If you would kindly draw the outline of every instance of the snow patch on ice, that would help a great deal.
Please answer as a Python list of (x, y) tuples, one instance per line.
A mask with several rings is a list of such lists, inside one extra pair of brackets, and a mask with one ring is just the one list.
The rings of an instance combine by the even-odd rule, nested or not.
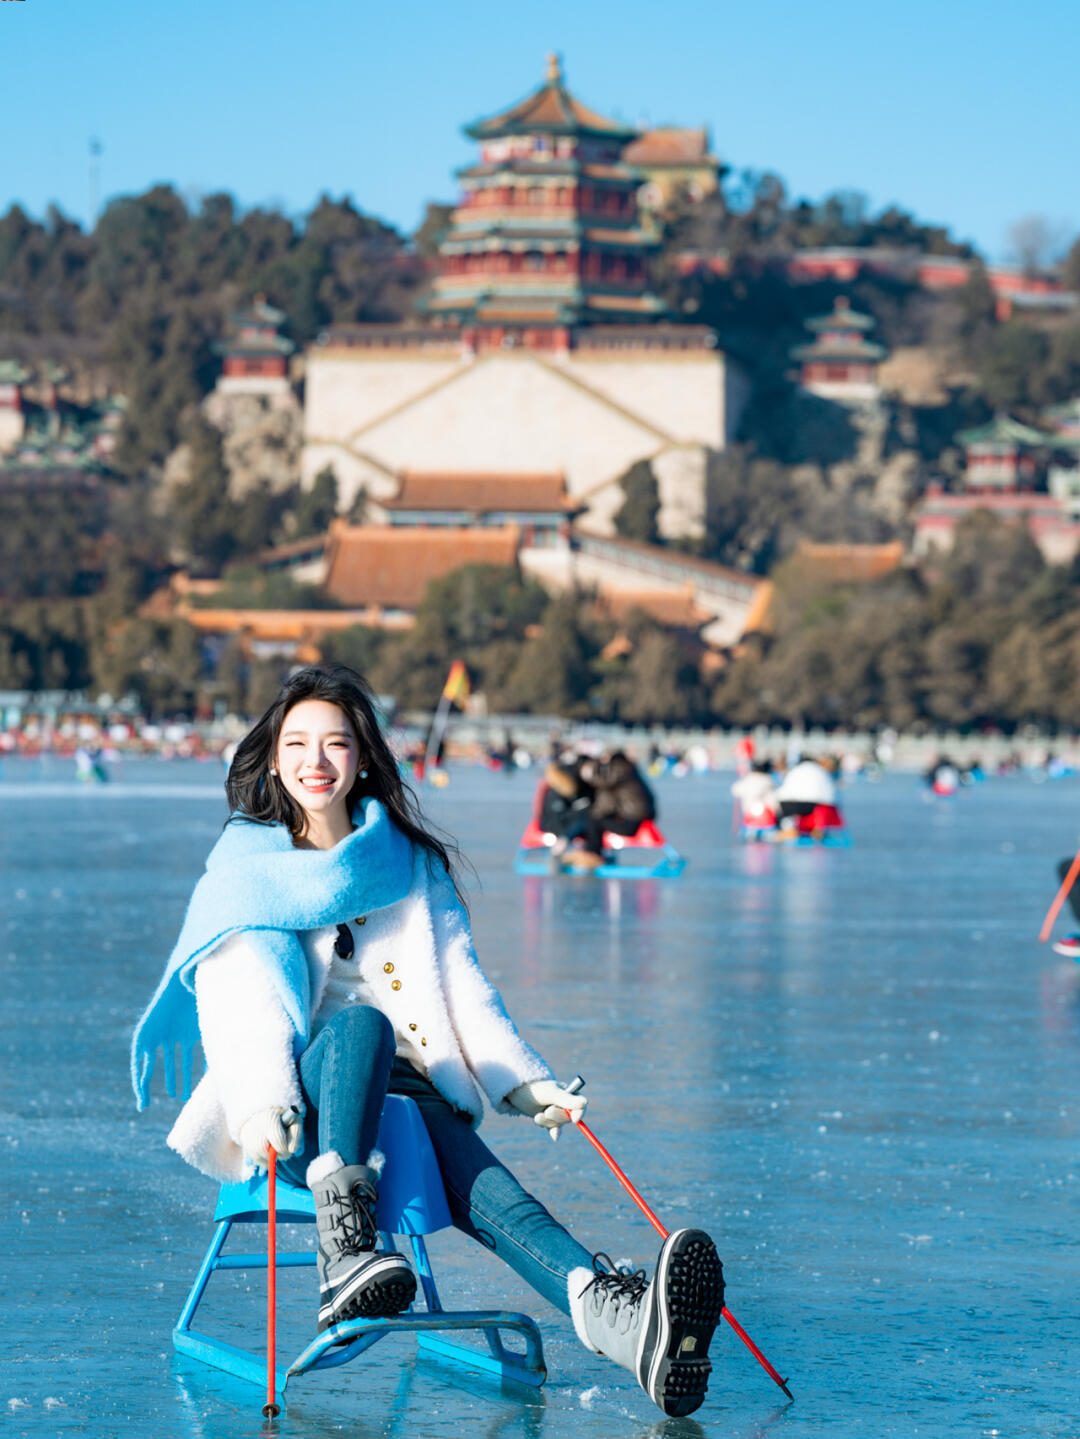
[(580, 1393), (579, 1400), (582, 1407), (589, 1408), (591, 1407), (595, 1398), (600, 1392), (600, 1386), (594, 1386)]

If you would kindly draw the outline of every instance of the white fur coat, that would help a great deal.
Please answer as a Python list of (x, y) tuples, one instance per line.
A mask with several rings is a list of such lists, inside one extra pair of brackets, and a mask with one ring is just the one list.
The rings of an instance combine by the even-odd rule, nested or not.
[[(397, 1032), (421, 1044), (431, 1082), (450, 1103), (479, 1123), (482, 1113), (481, 1089), (497, 1111), (515, 1113), (504, 1099), (517, 1085), (553, 1076), (543, 1059), (519, 1036), (498, 992), (482, 972), (476, 957), (467, 916), (445, 874), (431, 875), (423, 850), (416, 848), (411, 889), (401, 901), (369, 913), (363, 926), (352, 926), (362, 973)], [(258, 955), (242, 931), (226, 938), (194, 973), (200, 1032), (207, 1068), (168, 1136), (170, 1146), (197, 1168), (219, 1180), (239, 1180), (250, 1172), (236, 1139), (241, 1125), (255, 1112), (275, 1105), (304, 1109), (295, 1060), (296, 1032)], [(321, 1003), (333, 954), (335, 925), (300, 933), (309, 968), (313, 1016)]]

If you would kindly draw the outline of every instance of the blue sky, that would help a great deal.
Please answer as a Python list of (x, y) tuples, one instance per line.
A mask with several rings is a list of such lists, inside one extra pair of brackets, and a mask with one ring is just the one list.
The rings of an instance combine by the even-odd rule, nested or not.
[(541, 4), (455, 0), (370, 5), (364, 0), (149, 0), (28, 0), (0, 5), (0, 113), (5, 141), (0, 171), (0, 212), (15, 200), (39, 217), (51, 200), (82, 221), (88, 212), (88, 137), (101, 138), (104, 198), (167, 181), (189, 196), (227, 189), (244, 205), (273, 203), (300, 214), (325, 190), (409, 230), (420, 220), (425, 200), (454, 198), (453, 170), (474, 153), (459, 127), (518, 98), (541, 81), (547, 51), (561, 51), (570, 88), (589, 105), (632, 122), (708, 124), (716, 151), (732, 166), (774, 169), (794, 194), (817, 198), (840, 187), (865, 191), (875, 209), (894, 201), (976, 243), (991, 259), (1007, 256), (1009, 225), (1026, 214), (1044, 214), (1069, 237), (1080, 230), (1080, 6), (1073, 0), (1033, 0), (1020, 7), (993, 0), (912, 0), (890, 7), (855, 0), (647, 3), (643, 0), (546, 0)]

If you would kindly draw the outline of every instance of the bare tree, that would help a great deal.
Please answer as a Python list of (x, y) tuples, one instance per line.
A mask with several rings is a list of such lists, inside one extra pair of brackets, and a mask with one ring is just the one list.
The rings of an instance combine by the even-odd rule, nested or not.
[(1007, 239), (1010, 256), (1018, 262), (1027, 273), (1036, 273), (1061, 258), (1067, 247), (1071, 236), (1071, 226), (1065, 222), (1039, 214), (1031, 214), (1017, 220), (1008, 228)]

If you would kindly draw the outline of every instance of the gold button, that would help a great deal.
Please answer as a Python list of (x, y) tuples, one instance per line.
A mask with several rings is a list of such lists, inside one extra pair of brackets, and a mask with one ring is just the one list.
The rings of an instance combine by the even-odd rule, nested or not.
[(416, 1032), (418, 1026), (414, 1023), (410, 1023), (408, 1027), (409, 1027), (410, 1031)]
[(355, 924), (362, 926), (366, 923), (366, 916), (360, 916), (355, 919)]
[(395, 967), (392, 962), (386, 962), (383, 967), (384, 968), (384, 972), (388, 974), (393, 972)]
[(427, 1042), (426, 1038), (421, 1037), (421, 1045), (426, 1047)]
[(401, 989), (401, 981), (397, 980), (393, 980), (391, 986), (391, 988), (396, 991)]

